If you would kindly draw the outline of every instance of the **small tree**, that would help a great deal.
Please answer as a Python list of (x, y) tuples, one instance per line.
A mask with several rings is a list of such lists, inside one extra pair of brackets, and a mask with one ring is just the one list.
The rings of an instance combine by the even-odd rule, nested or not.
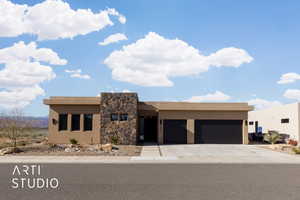
[(22, 110), (18, 109), (14, 109), (7, 113), (2, 113), (0, 117), (0, 135), (8, 138), (12, 141), (12, 145), (15, 149), (17, 146), (17, 140), (21, 137), (27, 132), (29, 132), (32, 128), (30, 120), (27, 120), (24, 116)]
[(267, 131), (269, 132), (264, 135), (264, 140), (272, 144), (273, 145), (281, 139), (280, 136), (280, 134), (276, 131)]

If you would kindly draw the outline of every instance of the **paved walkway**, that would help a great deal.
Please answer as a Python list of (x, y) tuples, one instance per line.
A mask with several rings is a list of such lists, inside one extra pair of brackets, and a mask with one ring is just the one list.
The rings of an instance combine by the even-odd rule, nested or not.
[(141, 157), (158, 157), (162, 156), (160, 154), (159, 146), (156, 144), (145, 144), (143, 147), (141, 154)]

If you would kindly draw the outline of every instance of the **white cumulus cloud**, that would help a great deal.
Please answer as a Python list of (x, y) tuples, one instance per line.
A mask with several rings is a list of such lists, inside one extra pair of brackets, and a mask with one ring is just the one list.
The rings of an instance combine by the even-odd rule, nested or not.
[(32, 6), (16, 4), (7, 0), (0, 0), (0, 37), (14, 37), (23, 34), (28, 34), (37, 35), (39, 40), (46, 40), (64, 38), (72, 38), (78, 35), (85, 35), (91, 32), (98, 31), (107, 26), (111, 26), (115, 23), (111, 22), (110, 16), (114, 16), (118, 17), (119, 22), (124, 24), (126, 22), (126, 18), (113, 8), (108, 9), (94, 13), (89, 9), (78, 9), (76, 10), (72, 9), (68, 3), (61, 0), (47, 0)]
[(215, 66), (219, 67), (223, 66), (230, 67), (238, 67), (244, 63), (250, 63), (253, 59), (245, 50), (236, 48), (235, 47), (223, 48), (212, 54), (207, 56), (201, 54), (199, 50), (178, 39), (168, 39), (153, 32), (149, 32), (144, 38), (138, 40), (134, 43), (125, 46), (120, 50), (113, 51), (105, 60), (104, 62), (112, 71), (112, 75), (113, 79), (143, 86), (173, 86), (173, 82), (169, 78), (183, 76), (196, 75), (208, 71), (210, 67)]
[(126, 37), (127, 36), (121, 33), (115, 33), (117, 34), (113, 34), (104, 39), (104, 41), (102, 42), (97, 43), (102, 46), (108, 45), (109, 44), (118, 42), (124, 40), (128, 40), (128, 38)]
[(269, 108), (274, 107), (280, 105), (282, 105), (281, 102), (277, 101), (269, 101), (264, 99), (256, 98), (254, 99), (252, 99), (248, 101), (249, 106), (250, 105), (253, 105), (254, 106), (256, 110), (260, 110)]
[(285, 84), (292, 83), (298, 80), (300, 80), (300, 75), (296, 73), (291, 72), (289, 73), (283, 74), (280, 78), (280, 80), (276, 83), (281, 84)]
[(88, 79), (92, 78), (90, 76), (86, 74), (82, 74), (82, 70), (80, 69), (76, 69), (78, 70), (65, 70), (65, 72), (70, 74), (70, 77), (75, 78), (84, 79)]
[(183, 101), (192, 102), (217, 102), (226, 101), (230, 99), (231, 98), (230, 96), (223, 93), (224, 92), (217, 91), (214, 93), (210, 93), (205, 95), (199, 96), (193, 96), (190, 98)]
[(45, 64), (46, 63), (53, 65), (63, 65), (67, 64), (67, 60), (60, 58), (57, 53), (50, 49), (46, 48), (37, 48), (36, 42), (33, 42), (26, 44), (22, 41), (21, 41), (11, 46), (6, 48), (0, 49), (0, 64), (3, 64), (5, 66), (0, 71), (0, 107), (8, 108), (15, 107), (22, 107), (27, 105), (38, 96), (44, 94), (44, 90), (40, 87), (40, 83), (50, 80), (55, 78), (55, 74), (50, 66)]
[(283, 96), (286, 98), (290, 99), (294, 99), (295, 100), (300, 101), (300, 90), (296, 89), (289, 89), (285, 91)]

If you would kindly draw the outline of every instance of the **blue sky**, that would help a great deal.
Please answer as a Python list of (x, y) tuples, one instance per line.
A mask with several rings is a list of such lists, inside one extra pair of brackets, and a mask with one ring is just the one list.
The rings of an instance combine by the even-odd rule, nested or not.
[[(296, 102), (300, 100), (300, 83), (298, 76), (300, 63), (299, 59), (300, 45), (300, 24), (299, 1), (229, 1), (195, 1), (143, 1), (104, 0), (100, 1), (68, 0), (67, 2), (73, 10), (82, 9), (90, 9), (94, 14), (109, 8), (113, 8), (121, 15), (126, 17), (126, 23), (119, 23), (117, 14), (109, 16), (114, 25), (105, 27), (97, 31), (92, 31), (83, 35), (77, 35), (72, 38), (59, 38), (38, 40), (38, 34), (34, 33), (12, 34), (0, 34), (0, 49), (9, 47), (21, 41), (25, 43), (36, 42), (37, 48), (46, 48), (56, 52), (59, 58), (67, 60), (67, 64), (58, 66), (50, 65), (56, 77), (49, 80), (42, 81), (38, 84), (44, 91), (44, 95), (37, 95), (23, 108), (28, 115), (45, 116), (48, 112), (47, 106), (43, 105), (42, 100), (50, 96), (94, 96), (104, 91), (121, 91), (126, 90), (138, 92), (140, 100), (159, 101), (178, 101), (190, 99), (202, 101), (235, 101), (251, 102), (259, 107)], [(116, 78), (112, 76), (112, 69), (104, 62), (114, 51), (121, 50), (123, 46), (135, 44), (137, 40), (145, 39), (149, 32), (153, 32), (164, 40), (179, 40), (199, 51), (202, 55), (207, 56), (222, 49), (232, 47), (245, 51), (253, 60), (245, 59), (235, 67), (216, 67), (212, 66), (206, 71), (193, 74), (181, 75), (169, 75), (176, 72), (173, 68), (168, 76), (174, 86), (143, 84), (137, 83), (136, 80), (126, 81), (124, 77)], [(98, 44), (110, 35), (122, 32), (129, 39), (102, 46)], [(82, 69), (82, 74), (90, 75), (90, 79), (73, 78), (64, 70), (77, 70)], [(144, 54), (150, 58), (157, 59), (157, 68), (163, 70), (165, 61), (155, 55), (149, 55), (149, 51)], [(20, 1), (12, 0), (13, 4), (33, 6), (44, 1)], [(295, 73), (290, 76), (286, 76), (288, 83), (278, 84), (280, 77), (287, 73)], [(111, 66), (121, 64), (125, 61), (112, 58)], [(0, 91), (11, 92), (13, 88), (0, 86)], [(217, 90), (223, 94), (223, 98), (214, 99)], [(148, 62), (155, 62), (146, 58), (143, 63), (146, 67)], [(5, 101), (1, 106), (5, 108), (10, 102)], [(5, 68), (5, 63), (0, 65), (0, 71)], [(179, 58), (181, 50), (177, 51)], [(123, 55), (122, 59), (129, 59)], [(144, 41), (151, 43), (150, 39)], [(147, 80), (147, 72), (145, 75), (145, 80)], [(162, 55), (167, 50), (163, 49)]]

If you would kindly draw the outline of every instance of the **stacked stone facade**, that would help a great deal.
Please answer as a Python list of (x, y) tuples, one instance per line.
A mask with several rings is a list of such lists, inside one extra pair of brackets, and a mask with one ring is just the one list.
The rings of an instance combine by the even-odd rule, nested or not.
[[(118, 144), (135, 145), (137, 140), (137, 133), (138, 113), (137, 108), (138, 110), (138, 98), (137, 93), (101, 93), (100, 114), (100, 135), (101, 143), (103, 144), (107, 143), (112, 142), (112, 138), (117, 138)], [(128, 119), (124, 121), (117, 120), (112, 122), (111, 118), (111, 114), (128, 114)]]

